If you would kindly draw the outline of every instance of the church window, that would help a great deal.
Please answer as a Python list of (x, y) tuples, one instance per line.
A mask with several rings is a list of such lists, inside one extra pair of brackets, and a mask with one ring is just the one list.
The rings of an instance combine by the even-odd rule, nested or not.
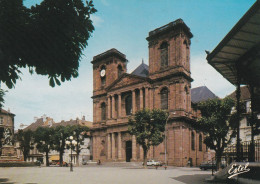
[(202, 135), (200, 133), (199, 138), (199, 151), (202, 151)]
[(195, 136), (193, 131), (191, 134), (191, 149), (194, 150), (195, 150)]
[(168, 65), (168, 44), (167, 42), (163, 42), (160, 47), (160, 55), (161, 63), (161, 67), (167, 67)]
[(121, 65), (119, 65), (118, 68), (118, 77), (119, 77), (123, 74), (123, 70)]
[(163, 88), (160, 93), (161, 99), (161, 109), (168, 109), (168, 89), (167, 88)]
[(106, 104), (103, 102), (101, 105), (101, 120), (106, 120)]
[(133, 96), (129, 95), (125, 98), (125, 107), (126, 115), (131, 115), (132, 113), (132, 97)]
[(104, 86), (105, 86), (106, 82), (106, 77), (102, 77), (101, 80), (101, 85)]

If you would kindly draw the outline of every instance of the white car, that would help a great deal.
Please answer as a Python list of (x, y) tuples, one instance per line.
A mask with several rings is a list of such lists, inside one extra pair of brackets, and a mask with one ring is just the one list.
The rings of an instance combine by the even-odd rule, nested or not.
[(162, 165), (160, 161), (150, 160), (147, 161), (147, 166), (158, 166)]

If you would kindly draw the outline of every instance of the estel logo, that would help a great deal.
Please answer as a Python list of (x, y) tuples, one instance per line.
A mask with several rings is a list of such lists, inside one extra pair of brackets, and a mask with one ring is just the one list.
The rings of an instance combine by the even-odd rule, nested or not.
[(229, 178), (228, 176), (229, 179), (233, 177), (234, 176), (244, 173), (251, 171), (249, 170), (251, 169), (247, 168), (249, 165), (249, 163), (244, 164), (246, 165), (242, 165), (232, 164), (231, 168), (228, 170), (228, 174), (230, 174)]

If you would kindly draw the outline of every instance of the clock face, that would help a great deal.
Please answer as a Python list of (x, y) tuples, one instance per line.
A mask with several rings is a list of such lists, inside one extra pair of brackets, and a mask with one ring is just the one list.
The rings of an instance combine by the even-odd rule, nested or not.
[(100, 76), (103, 77), (104, 77), (106, 73), (105, 69), (102, 69), (100, 73)]

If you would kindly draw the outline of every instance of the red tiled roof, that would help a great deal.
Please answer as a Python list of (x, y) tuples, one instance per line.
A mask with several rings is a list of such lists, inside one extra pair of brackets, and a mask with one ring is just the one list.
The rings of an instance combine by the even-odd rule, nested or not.
[(22, 130), (30, 130), (34, 131), (39, 127), (44, 125), (43, 118), (38, 118), (40, 119), (37, 119), (35, 123), (33, 123), (27, 127)]
[(5, 114), (16, 115), (3, 109), (0, 109), (1, 110), (0, 113)]

